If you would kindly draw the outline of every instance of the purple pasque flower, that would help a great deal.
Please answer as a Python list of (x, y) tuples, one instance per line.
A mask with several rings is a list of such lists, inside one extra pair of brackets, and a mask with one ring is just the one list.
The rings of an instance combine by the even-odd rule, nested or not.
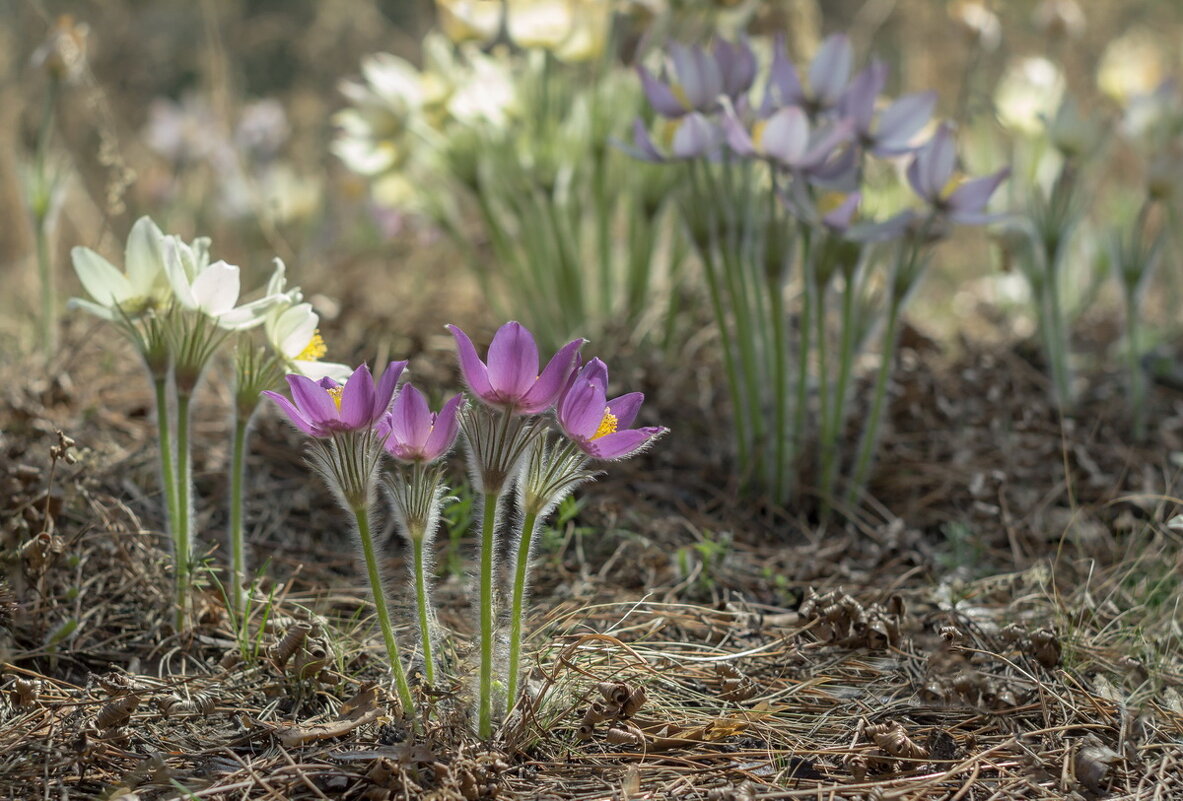
[(838, 238), (857, 243), (877, 243), (892, 240), (903, 234), (915, 217), (915, 212), (906, 210), (880, 222), (858, 219), (862, 197), (861, 192), (856, 191), (845, 194), (838, 192), (827, 192), (816, 198), (800, 182), (795, 182), (781, 196), (782, 203), (797, 218)]
[(700, 113), (693, 112), (677, 119), (661, 119), (658, 123), (658, 137), (661, 147), (656, 143), (641, 119), (637, 119), (634, 124), (634, 142), (633, 146), (621, 145), (622, 149), (637, 159), (653, 163), (662, 163), (700, 158), (711, 158), (720, 149), (724, 136), (718, 124)]
[(837, 109), (840, 115), (852, 121), (858, 141), (867, 150), (880, 157), (896, 156), (912, 151), (911, 140), (930, 120), (936, 103), (936, 93), (929, 91), (902, 96), (876, 116), (877, 100), (885, 85), (887, 76), (887, 65), (877, 58), (852, 80), (838, 104)]
[(398, 394), (391, 409), (378, 422), (375, 427), (376, 432), (384, 441), (384, 447), (390, 454), (401, 461), (429, 463), (437, 460), (450, 450), (459, 432), (458, 414), (465, 400), (464, 395), (456, 395), (445, 404), (438, 413), (431, 412), (423, 393), (408, 383)]
[(406, 366), (407, 361), (397, 361), (389, 364), (376, 384), (368, 367), (365, 363), (356, 368), (343, 386), (327, 376), (318, 382), (299, 374), (290, 374), (286, 376), (292, 395), (292, 402), (277, 392), (264, 390), (263, 394), (275, 402), (297, 428), (313, 437), (326, 438), (338, 433), (371, 428), (385, 413), (390, 404), (398, 380)]
[(606, 399), (607, 367), (601, 360), (597, 358), (589, 362), (564, 392), (557, 406), (557, 420), (564, 433), (585, 453), (593, 458), (603, 460), (616, 460), (632, 456), (669, 429), (663, 427), (628, 428), (634, 421), (645, 396), (638, 392), (628, 393), (610, 401)]
[[(643, 90), (650, 104), (659, 115), (669, 118), (677, 118), (692, 112), (712, 112), (718, 109), (718, 98), (725, 90), (724, 75), (716, 58), (703, 48), (689, 46), (676, 42), (670, 45), (668, 62), (658, 77), (643, 66), (637, 67)], [(736, 85), (744, 70), (739, 57), (728, 60), (729, 80)]]
[(783, 106), (801, 106), (816, 114), (828, 111), (838, 103), (850, 79), (853, 63), (853, 51), (849, 38), (844, 34), (833, 34), (824, 41), (810, 64), (808, 90), (802, 83), (796, 69), (788, 57), (784, 36), (778, 37), (774, 49), (774, 53), (762, 109), (764, 116)]
[(991, 175), (962, 182), (957, 182), (956, 167), (957, 156), (952, 131), (948, 124), (944, 122), (930, 140), (917, 151), (907, 171), (908, 180), (914, 192), (944, 219), (950, 222), (969, 225), (980, 225), (995, 221), (1000, 215), (985, 214), (985, 207), (996, 189), (1009, 176), (1010, 168), (1006, 167)]
[(578, 338), (566, 344), (557, 352), (543, 370), (539, 373), (539, 353), (534, 337), (526, 328), (516, 321), (511, 321), (499, 328), (490, 344), (486, 362), (481, 361), (469, 337), (455, 325), (446, 326), (455, 339), (462, 373), (467, 386), (484, 403), (518, 414), (538, 414), (552, 406), (566, 384), (579, 349), (586, 341)]
[(735, 43), (721, 38), (717, 39), (713, 48), (715, 60), (721, 74), (722, 92), (734, 102), (747, 93), (754, 81), (758, 67), (756, 58), (746, 38), (741, 36)]
[(799, 173), (809, 174), (826, 172), (841, 145), (849, 141), (853, 131), (852, 123), (844, 120), (832, 125), (812, 126), (806, 112), (800, 106), (789, 106), (778, 109), (766, 118), (757, 120), (749, 131), (740, 119), (740, 113), (728, 103), (723, 118), (723, 125), (730, 148), (741, 156), (763, 158)]

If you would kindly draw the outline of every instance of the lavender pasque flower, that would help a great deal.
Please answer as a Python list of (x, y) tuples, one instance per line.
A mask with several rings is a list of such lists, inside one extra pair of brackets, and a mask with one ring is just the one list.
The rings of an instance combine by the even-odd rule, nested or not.
[(447, 402), (438, 413), (431, 412), (424, 396), (417, 388), (408, 384), (399, 393), (390, 412), (386, 413), (376, 425), (376, 433), (385, 440), (384, 448), (399, 461), (426, 463), (434, 462), (447, 453), (455, 442), (459, 429), (458, 414), (464, 402), (464, 395), (456, 395)]
[(341, 432), (368, 429), (381, 419), (389, 406), (398, 380), (406, 366), (406, 360), (390, 363), (376, 384), (366, 363), (359, 366), (342, 386), (327, 376), (318, 382), (299, 374), (289, 374), (286, 378), (292, 393), (292, 402), (278, 392), (264, 391), (264, 395), (272, 399), (300, 430), (313, 437), (326, 438)]
[(568, 379), (576, 355), (584, 340), (576, 339), (563, 346), (540, 373), (538, 348), (533, 335), (517, 321), (505, 323), (497, 332), (488, 348), (487, 363), (480, 359), (470, 338), (455, 325), (446, 326), (455, 339), (462, 373), (467, 386), (483, 403), (517, 414), (536, 415), (553, 405)]
[(645, 396), (638, 392), (629, 393), (608, 401), (606, 397), (607, 368), (600, 359), (592, 359), (568, 387), (559, 402), (557, 410), (557, 420), (564, 433), (587, 455), (600, 460), (616, 460), (632, 456), (669, 429), (663, 427), (628, 428), (634, 421)]
[(914, 192), (948, 222), (970, 225), (982, 225), (996, 220), (998, 216), (985, 214), (985, 207), (996, 189), (1009, 176), (1010, 168), (1006, 167), (991, 175), (956, 184), (956, 150), (952, 132), (948, 124), (942, 124), (929, 142), (919, 149), (907, 171), (908, 180)]

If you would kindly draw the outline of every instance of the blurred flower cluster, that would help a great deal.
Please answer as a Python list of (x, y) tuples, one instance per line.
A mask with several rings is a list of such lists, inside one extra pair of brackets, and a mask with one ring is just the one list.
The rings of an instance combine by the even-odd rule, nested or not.
[[(883, 98), (889, 68), (876, 59), (856, 73), (851, 43), (840, 33), (824, 41), (804, 73), (791, 62), (784, 41), (776, 42), (760, 89), (758, 61), (746, 39), (714, 41), (709, 47), (671, 44), (664, 59), (637, 69), (642, 85), (657, 122), (635, 121), (632, 153), (641, 160), (685, 165), (691, 179), (681, 208), (702, 265), (723, 344), (732, 401), (737, 457), (754, 485), (780, 503), (795, 493), (800, 469), (816, 452), (817, 486), (824, 511), (833, 501), (842, 463), (848, 459), (847, 499), (861, 491), (873, 457), (902, 309), (919, 281), (934, 244), (949, 235), (954, 225), (990, 222), (986, 206), (1008, 170), (969, 180), (960, 169), (951, 126), (931, 126), (936, 97), (931, 91)], [(847, 423), (853, 366), (879, 319), (884, 323), (881, 367), (858, 449), (847, 457), (839, 449)]]

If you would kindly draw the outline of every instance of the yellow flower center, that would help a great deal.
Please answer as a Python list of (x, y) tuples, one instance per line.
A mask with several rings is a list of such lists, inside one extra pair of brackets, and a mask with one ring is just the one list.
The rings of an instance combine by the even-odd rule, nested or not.
[(617, 431), (618, 418), (612, 414), (610, 409), (606, 408), (601, 421), (595, 433), (591, 436), (590, 440), (595, 440)]
[(342, 396), (344, 387), (339, 386), (327, 388), (326, 390), (332, 399), (338, 411), (340, 411), (342, 403)]
[(960, 173), (955, 173), (942, 189), (940, 195), (941, 199), (946, 199), (962, 185), (968, 181), (968, 176)]
[(754, 148), (758, 151), (763, 152), (763, 138), (767, 124), (767, 120), (759, 120), (754, 125), (752, 129), (751, 138)]
[(295, 361), (316, 361), (324, 357), (328, 351), (325, 342), (318, 329), (314, 331), (311, 339), (304, 349), (295, 357)]
[(847, 196), (840, 192), (826, 192), (819, 197), (817, 203), (818, 210), (824, 215), (836, 210), (846, 201)]
[(686, 110), (690, 110), (692, 106), (687, 93), (683, 87), (680, 84), (674, 83), (669, 87), (676, 99)]

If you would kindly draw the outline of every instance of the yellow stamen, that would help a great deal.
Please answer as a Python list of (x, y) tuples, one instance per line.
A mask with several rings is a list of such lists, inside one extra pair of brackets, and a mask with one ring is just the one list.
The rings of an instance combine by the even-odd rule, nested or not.
[(955, 173), (942, 189), (940, 195), (941, 199), (946, 199), (963, 184), (968, 181), (968, 176), (960, 173)]
[(825, 192), (817, 201), (818, 210), (824, 215), (834, 211), (840, 207), (846, 200), (847, 196), (840, 192)]
[(316, 361), (324, 357), (327, 352), (327, 347), (323, 338), (318, 329), (315, 330), (311, 339), (307, 345), (295, 358), (296, 361)]
[(674, 83), (670, 87), (671, 93), (674, 95), (676, 100), (687, 110), (691, 110), (693, 106), (690, 101), (686, 90), (679, 84)]
[(754, 124), (752, 129), (751, 138), (754, 148), (758, 151), (762, 152), (763, 147), (762, 142), (767, 124), (767, 120), (759, 120)]
[(338, 411), (340, 411), (342, 403), (342, 396), (344, 387), (339, 386), (327, 388), (326, 390), (332, 399)]
[(603, 417), (596, 431), (589, 439), (595, 440), (617, 431), (618, 418), (611, 412), (610, 408), (606, 408)]

